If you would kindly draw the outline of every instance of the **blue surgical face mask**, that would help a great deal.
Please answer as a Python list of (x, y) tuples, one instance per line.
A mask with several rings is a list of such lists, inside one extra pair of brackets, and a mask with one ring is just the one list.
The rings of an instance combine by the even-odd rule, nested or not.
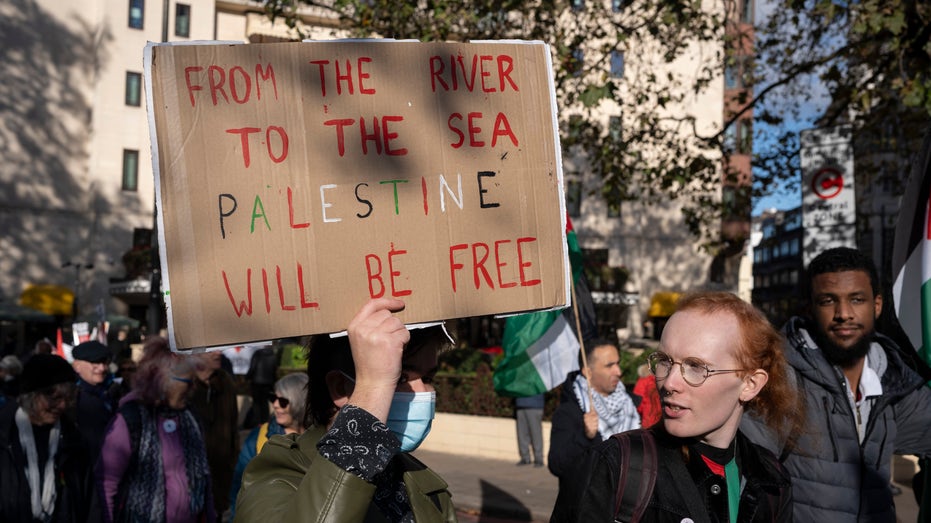
[(435, 392), (394, 392), (386, 425), (401, 443), (401, 451), (406, 453), (417, 449), (430, 431), (435, 412)]

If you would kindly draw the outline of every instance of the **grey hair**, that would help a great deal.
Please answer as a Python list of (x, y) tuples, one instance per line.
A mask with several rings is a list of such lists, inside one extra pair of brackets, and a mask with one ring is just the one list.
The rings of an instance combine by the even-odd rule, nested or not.
[(308, 380), (308, 375), (304, 372), (295, 372), (287, 375), (278, 380), (274, 386), (275, 393), (289, 400), (290, 413), (295, 420), (303, 424), (306, 408), (306, 395)]
[(19, 358), (14, 355), (8, 355), (0, 359), (0, 369), (5, 371), (14, 376), (17, 376), (21, 374), (23, 369), (23, 366)]

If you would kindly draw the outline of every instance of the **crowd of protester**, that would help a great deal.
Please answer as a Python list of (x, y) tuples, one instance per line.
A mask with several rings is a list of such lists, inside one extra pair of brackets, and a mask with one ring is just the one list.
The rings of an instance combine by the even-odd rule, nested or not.
[[(187, 355), (172, 352), (165, 337), (150, 336), (133, 351), (123, 336), (110, 346), (94, 339), (79, 344), (70, 351), (68, 360), (48, 339), (40, 340), (30, 352), (21, 356), (10, 354), (0, 358), (0, 447), (8, 450), (0, 453), (0, 522), (58, 522), (163, 521), (169, 523), (230, 521), (244, 467), (272, 434), (303, 433), (304, 402), (307, 374), (301, 369), (275, 381), (282, 345), (294, 345), (293, 340), (280, 340), (255, 352), (247, 376), (231, 376), (229, 362), (219, 350)], [(239, 434), (253, 428), (241, 445)], [(264, 385), (271, 378), (273, 386)]]
[[(295, 345), (290, 339), (255, 351), (247, 367), (239, 359), (237, 378), (221, 351), (172, 352), (165, 337), (148, 337), (138, 353), (117, 343), (113, 348), (93, 339), (75, 346), (68, 361), (43, 339), (29, 355), (0, 357), (0, 522), (124, 522), (207, 523), (231, 521), (456, 521), (456, 513), (446, 481), (411, 454), (428, 435), (435, 412), (434, 378), (440, 354), (452, 341), (439, 325), (411, 331), (393, 314), (405, 307), (402, 301), (382, 298), (364, 303), (341, 338), (318, 334), (309, 340), (306, 367), (280, 372), (278, 362), (294, 363)], [(893, 453), (931, 456), (931, 389), (925, 386), (928, 370), (875, 327), (883, 311), (883, 293), (873, 262), (854, 249), (833, 248), (813, 259), (804, 284), (809, 309), (778, 332), (758, 309), (727, 292), (695, 292), (682, 298), (630, 393), (621, 381), (618, 345), (605, 339), (584, 340), (578, 370), (567, 375), (553, 420), (547, 464), (560, 483), (551, 521), (896, 521), (889, 466)], [(520, 464), (543, 465), (538, 435), (523, 438)], [(521, 408), (542, 411), (538, 401)], [(535, 414), (525, 425), (541, 423)]]

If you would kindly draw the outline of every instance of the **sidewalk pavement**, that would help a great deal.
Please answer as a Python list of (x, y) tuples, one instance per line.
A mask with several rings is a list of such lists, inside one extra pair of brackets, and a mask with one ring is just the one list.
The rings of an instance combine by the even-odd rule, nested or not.
[[(558, 480), (544, 467), (535, 467), (531, 465), (517, 466), (516, 450), (514, 461), (506, 461), (430, 451), (418, 450), (413, 454), (447, 481), (462, 523), (500, 523), (522, 521), (537, 523), (548, 523), (558, 492)], [(894, 498), (897, 510), (897, 521), (905, 523), (917, 522), (918, 509), (910, 484), (895, 483), (903, 492)]]
[(512, 521), (531, 521), (535, 523), (547, 523), (555, 503), (558, 490), (558, 481), (546, 467), (536, 467), (532, 465), (516, 466), (519, 458), (515, 449), (514, 461), (506, 461), (430, 451), (418, 450), (413, 454), (448, 482), (453, 502), (460, 514), (460, 522), (494, 523)]

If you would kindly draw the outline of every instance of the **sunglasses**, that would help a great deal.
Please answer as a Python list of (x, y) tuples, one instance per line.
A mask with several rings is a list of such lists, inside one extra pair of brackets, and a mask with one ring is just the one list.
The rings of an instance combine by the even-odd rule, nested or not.
[(287, 408), (290, 402), (290, 400), (284, 397), (278, 396), (274, 394), (269, 396), (269, 402), (273, 404), (277, 401), (281, 408)]

